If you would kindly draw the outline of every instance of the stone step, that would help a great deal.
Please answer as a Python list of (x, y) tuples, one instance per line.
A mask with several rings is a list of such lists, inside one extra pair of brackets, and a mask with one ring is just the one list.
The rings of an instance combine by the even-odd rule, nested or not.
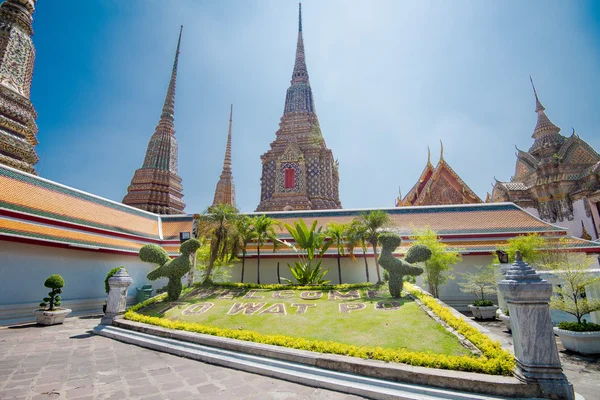
[(143, 347), (209, 363), (285, 380), (313, 387), (328, 389), (374, 399), (387, 399), (425, 400), (442, 399), (465, 400), (503, 399), (499, 397), (443, 389), (419, 385), (394, 382), (323, 369), (308, 365), (247, 354), (151, 335), (112, 326), (99, 325), (93, 330), (96, 334)]

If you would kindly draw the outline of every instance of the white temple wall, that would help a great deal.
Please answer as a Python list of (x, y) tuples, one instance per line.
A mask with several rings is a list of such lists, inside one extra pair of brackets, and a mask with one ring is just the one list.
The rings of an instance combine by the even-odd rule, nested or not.
[[(568, 229), (570, 236), (581, 237), (582, 233), (581, 221), (583, 221), (585, 228), (592, 238), (592, 240), (598, 239), (594, 226), (594, 222), (592, 216), (588, 217), (586, 214), (585, 208), (584, 199), (577, 199), (573, 204), (573, 220), (570, 221), (566, 219), (562, 221), (557, 221), (551, 224)], [(538, 210), (534, 208), (525, 208), (525, 211), (539, 218)], [(550, 223), (549, 221), (545, 221)]]
[(0, 281), (2, 285), (0, 292), (0, 325), (33, 320), (33, 312), (50, 290), (44, 286), (45, 279), (52, 274), (60, 274), (65, 280), (62, 297), (62, 307), (73, 309), (73, 313), (88, 314), (100, 314), (107, 296), (104, 287), (104, 278), (113, 267), (124, 266), (134, 281), (128, 289), (128, 298), (130, 302), (135, 299), (136, 289), (144, 284), (152, 284), (154, 289), (166, 286), (166, 280), (149, 281), (146, 277), (147, 273), (156, 267), (151, 264), (142, 262), (136, 255), (132, 256), (88, 251), (66, 249), (4, 241), (0, 241)]

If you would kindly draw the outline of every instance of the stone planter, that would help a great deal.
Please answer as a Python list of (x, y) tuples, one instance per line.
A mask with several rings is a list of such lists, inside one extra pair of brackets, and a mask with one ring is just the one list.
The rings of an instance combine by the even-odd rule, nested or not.
[(510, 317), (505, 314), (501, 312), (496, 314), (497, 318), (503, 322), (506, 328), (509, 332), (512, 332)]
[(475, 319), (495, 319), (496, 309), (497, 311), (498, 307), (494, 305), (492, 306), (482, 307), (480, 306), (468, 305), (468, 307), (472, 313)]
[(34, 314), (36, 317), (37, 323), (41, 325), (49, 325), (62, 324), (67, 316), (67, 315), (71, 313), (71, 309), (62, 308), (58, 308), (52, 311), (42, 310), (35, 310)]
[(557, 327), (553, 328), (555, 334), (558, 335), (565, 349), (582, 354), (600, 354), (600, 331), (582, 332), (578, 332), (561, 329)]

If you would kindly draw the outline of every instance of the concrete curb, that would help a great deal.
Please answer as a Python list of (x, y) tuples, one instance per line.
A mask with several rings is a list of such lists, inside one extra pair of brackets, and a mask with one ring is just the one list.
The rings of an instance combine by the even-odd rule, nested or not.
[(117, 318), (112, 322), (114, 326), (159, 337), (173, 339), (240, 353), (311, 366), (332, 371), (351, 374), (394, 382), (401, 382), (407, 384), (431, 386), (448, 390), (484, 394), (509, 398), (530, 398), (538, 396), (538, 387), (534, 385), (527, 385), (513, 377), (487, 375), (483, 374), (445, 370), (368, 360), (345, 356), (318, 353), (244, 341), (164, 328)]

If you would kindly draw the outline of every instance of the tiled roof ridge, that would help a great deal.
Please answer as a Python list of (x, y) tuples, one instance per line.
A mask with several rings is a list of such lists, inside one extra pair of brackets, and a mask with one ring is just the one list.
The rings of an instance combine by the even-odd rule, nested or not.
[[(415, 201), (414, 204), (418, 204), (423, 201), (428, 194), (428, 192), (438, 176), (440, 176), (444, 168), (455, 178), (462, 187), (467, 189), (470, 194), (481, 203), (484, 203), (479, 196), (474, 192), (470, 188), (450, 166), (445, 160), (441, 157), (427, 183), (423, 188), (419, 196)], [(461, 193), (464, 199), (464, 194)]]
[[(415, 203), (410, 199), (416, 196), (415, 201), (418, 197), (424, 190), (423, 190), (431, 178), (435, 169), (433, 165), (430, 160), (429, 147), (428, 150), (428, 159), (427, 163), (415, 184), (413, 186), (407, 193), (404, 198), (399, 201), (398, 205), (401, 206), (413, 205)], [(417, 191), (419, 186), (422, 186), (423, 188), (419, 194)], [(429, 177), (426, 176), (430, 173)]]

